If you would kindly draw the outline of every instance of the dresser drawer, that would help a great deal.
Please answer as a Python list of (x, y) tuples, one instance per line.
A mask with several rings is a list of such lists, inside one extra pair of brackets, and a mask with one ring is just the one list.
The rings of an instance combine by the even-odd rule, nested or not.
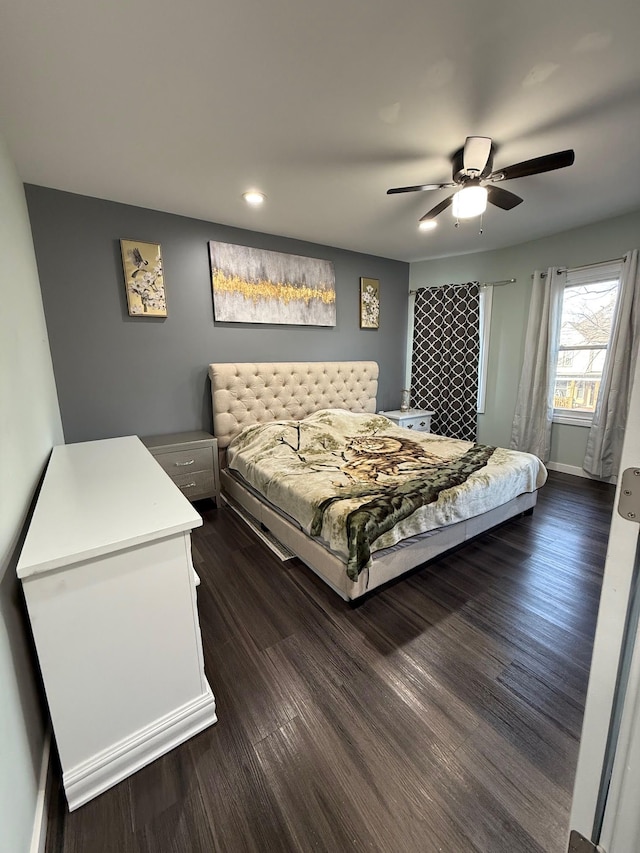
[(195, 471), (201, 471), (205, 470), (212, 475), (213, 464), (212, 457), (212, 449), (207, 447), (176, 451), (158, 453), (154, 454), (156, 459), (163, 469), (173, 477), (174, 474), (180, 474)]
[(217, 439), (205, 431), (196, 430), (162, 435), (143, 437), (142, 441), (160, 465), (189, 500), (199, 500), (212, 497), (220, 505)]
[(214, 481), (213, 470), (205, 470), (186, 473), (170, 474), (172, 480), (180, 489), (187, 498), (192, 499), (198, 499), (198, 497), (212, 497), (215, 493), (215, 485)]

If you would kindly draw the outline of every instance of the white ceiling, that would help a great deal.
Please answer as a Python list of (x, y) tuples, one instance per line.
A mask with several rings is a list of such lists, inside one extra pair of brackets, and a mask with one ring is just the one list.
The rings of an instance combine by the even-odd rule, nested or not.
[[(93, 0), (13, 0), (3, 5), (0, 38), (0, 127), (25, 182), (408, 261), (510, 245), (640, 208), (640, 4), (635, 0), (381, 0), (181, 0)], [(388, 187), (451, 180), (450, 156), (469, 134), (491, 136), (496, 144), (495, 168), (567, 148), (576, 149), (574, 167), (501, 184), (526, 200), (511, 212), (489, 208), (481, 237), (475, 220), (455, 230), (450, 210), (441, 215), (435, 232), (419, 233), (416, 221), (448, 191), (386, 196)], [(268, 202), (260, 209), (247, 208), (240, 193), (254, 187), (266, 193)]]

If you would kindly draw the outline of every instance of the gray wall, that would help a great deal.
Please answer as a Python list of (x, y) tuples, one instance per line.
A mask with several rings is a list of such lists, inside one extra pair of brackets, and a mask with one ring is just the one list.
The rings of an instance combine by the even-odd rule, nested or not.
[(39, 677), (26, 621), (24, 603), (15, 570), (33, 497), (53, 445), (64, 442), (35, 260), (23, 187), (0, 137), (0, 350), (0, 853), (16, 853), (29, 850), (33, 831), (44, 740), (44, 716), (39, 691)]
[[(200, 428), (211, 430), (211, 408), (207, 364), (216, 361), (376, 360), (380, 366), (379, 408), (397, 408), (404, 380), (409, 264), (91, 198), (35, 186), (25, 186), (66, 441), (72, 442), (132, 434), (154, 434)], [(217, 240), (330, 260), (334, 263), (336, 279), (337, 324), (334, 328), (214, 323), (207, 241)], [(127, 311), (119, 244), (120, 237), (162, 244), (168, 311), (167, 319), (129, 318)], [(381, 293), (380, 330), (359, 329), (359, 277), (379, 278)]]
[[(487, 392), (485, 414), (479, 416), (479, 441), (508, 447), (523, 356), (525, 334), (533, 271), (551, 266), (577, 266), (620, 257), (628, 250), (640, 247), (640, 210), (626, 215), (505, 249), (446, 258), (411, 264), (410, 287), (414, 288), (427, 284), (440, 284), (473, 280), (490, 281), (516, 277), (516, 283), (494, 289), (490, 342)], [(588, 429), (584, 427), (554, 424), (552, 432), (551, 462), (581, 468), (585, 452)]]

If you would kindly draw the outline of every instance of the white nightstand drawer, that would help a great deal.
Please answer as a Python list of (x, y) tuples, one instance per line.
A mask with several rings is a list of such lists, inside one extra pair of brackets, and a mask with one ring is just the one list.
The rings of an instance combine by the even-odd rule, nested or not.
[(378, 412), (391, 420), (398, 426), (416, 431), (430, 432), (431, 422), (431, 418), (434, 412), (430, 411), (413, 409), (406, 412), (401, 412), (400, 410), (384, 411)]
[(419, 415), (403, 418), (400, 424), (403, 428), (412, 429), (418, 431), (430, 432), (430, 428), (431, 414), (425, 415)]

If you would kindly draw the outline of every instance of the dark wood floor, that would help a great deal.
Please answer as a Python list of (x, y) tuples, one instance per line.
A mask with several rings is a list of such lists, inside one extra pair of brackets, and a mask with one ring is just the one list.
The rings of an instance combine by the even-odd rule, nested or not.
[(199, 505), (206, 524), (194, 534), (194, 561), (201, 578), (199, 606), (207, 674), (217, 699), (218, 723), (70, 815), (57, 781), (54, 785), (46, 853), (136, 853), (324, 851), (547, 853), (564, 853), (572, 787), (614, 487), (551, 472), (533, 516), (515, 520), (375, 594), (355, 609), (343, 602), (296, 560), (281, 564), (230, 511)]

